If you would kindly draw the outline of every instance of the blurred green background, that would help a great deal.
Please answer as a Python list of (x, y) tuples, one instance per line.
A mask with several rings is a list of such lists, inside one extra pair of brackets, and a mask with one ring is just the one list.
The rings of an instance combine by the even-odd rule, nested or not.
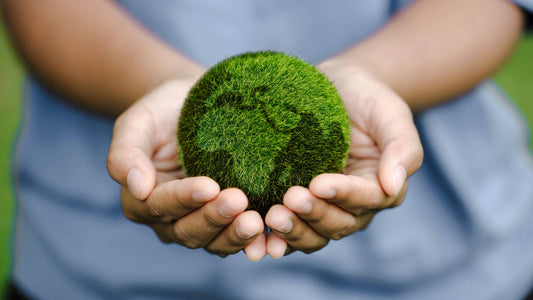
[(20, 97), (21, 91), (20, 84), (23, 77), (23, 71), (21, 65), (15, 57), (6, 37), (4, 26), (0, 17), (0, 298), (3, 293), (3, 287), (9, 273), (11, 252), (10, 247), (14, 205), (12, 185), (10, 175), (11, 168), (10, 161), (13, 144), (20, 117)]
[[(21, 81), (23, 77), (23, 68), (15, 56), (6, 35), (4, 26), (0, 18), (0, 295), (2, 295), (3, 282), (7, 280), (10, 268), (11, 246), (11, 232), (13, 228), (13, 216), (14, 206), (13, 185), (10, 176), (11, 169), (10, 160), (20, 118)], [(527, 36), (521, 42), (511, 58), (495, 77), (506, 92), (520, 107), (531, 124), (533, 120), (533, 36)]]

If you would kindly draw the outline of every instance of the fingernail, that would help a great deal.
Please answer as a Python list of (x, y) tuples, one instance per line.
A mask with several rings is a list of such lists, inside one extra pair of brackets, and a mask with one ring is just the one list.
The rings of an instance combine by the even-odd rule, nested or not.
[(274, 229), (282, 233), (288, 233), (292, 230), (293, 226), (293, 224), (291, 220), (289, 220), (282, 225)]
[(194, 201), (202, 203), (213, 199), (215, 198), (217, 194), (208, 191), (202, 190), (195, 190), (192, 195), (192, 198)]
[(144, 178), (141, 171), (139, 169), (135, 168), (128, 173), (127, 178), (127, 183), (129, 191), (137, 198), (140, 198), (141, 194), (144, 184)]
[(238, 237), (242, 239), (247, 239), (251, 238), (254, 234), (249, 232), (241, 227), (242, 226), (237, 226), (235, 229), (235, 231)]
[(336, 192), (333, 188), (329, 188), (327, 189), (326, 189), (322, 195), (322, 197), (327, 198), (334, 198), (336, 194)]
[(278, 244), (280, 245), (271, 246), (270, 253), (271, 257), (275, 259), (279, 259), (284, 256), (287, 251), (288, 247), (287, 244)]
[(395, 194), (395, 196), (399, 194), (405, 182), (406, 178), (406, 171), (404, 167), (403, 166), (399, 166), (394, 169), (393, 174), (393, 182)]
[(310, 213), (312, 209), (313, 205), (312, 205), (311, 201), (307, 200), (302, 206), (301, 213), (306, 214)]
[(227, 203), (221, 203), (223, 204), (219, 204), (217, 208), (217, 212), (222, 216), (226, 218), (230, 218), (235, 216), (236, 214), (240, 212), (241, 211), (237, 208), (233, 207)]
[(305, 202), (301, 205), (299, 210), (298, 213), (305, 214), (306, 214), (310, 213), (312, 209), (312, 205), (311, 201), (307, 200), (305, 200)]

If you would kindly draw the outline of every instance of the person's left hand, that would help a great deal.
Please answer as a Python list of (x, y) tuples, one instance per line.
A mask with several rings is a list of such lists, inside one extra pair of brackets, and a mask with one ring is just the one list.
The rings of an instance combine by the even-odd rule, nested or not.
[(282, 205), (275, 205), (268, 212), (264, 221), (272, 230), (267, 239), (267, 253), (274, 258), (279, 258), (295, 250), (311, 253), (325, 247), (331, 239), (338, 240), (367, 227), (376, 213), (381, 210), (399, 205), (405, 196), (408, 178), (420, 167), (423, 159), (423, 151), (419, 137), (413, 121), (412, 112), (403, 100), (385, 85), (359, 69), (338, 68), (334, 63), (324, 62), (319, 67), (335, 84), (346, 106), (351, 122), (351, 142), (348, 161), (343, 174), (320, 174), (311, 181), (309, 189), (297, 186), (290, 188), (285, 194)]
[(108, 170), (111, 177), (121, 184), (121, 202), (124, 215), (130, 220), (150, 227), (163, 243), (176, 243), (191, 249), (203, 248), (209, 252), (223, 257), (243, 251), (251, 261), (261, 260), (266, 254), (263, 219), (256, 211), (245, 211), (249, 201), (242, 191), (235, 188), (220, 190), (220, 186), (213, 179), (203, 176), (185, 178), (184, 170), (177, 159), (178, 152), (176, 135), (179, 112), (189, 90), (196, 78), (175, 78), (162, 84), (136, 102), (116, 119), (108, 157)]

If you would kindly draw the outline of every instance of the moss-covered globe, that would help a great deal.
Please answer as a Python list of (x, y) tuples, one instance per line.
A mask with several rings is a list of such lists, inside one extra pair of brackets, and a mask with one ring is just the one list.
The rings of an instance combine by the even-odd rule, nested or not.
[(179, 156), (187, 176), (208, 176), (217, 181), (221, 188), (236, 187), (245, 192), (249, 199), (249, 209), (257, 210), (263, 217), (272, 205), (282, 202), (283, 196), (289, 187), (297, 185), (308, 187), (312, 178), (321, 173), (340, 173), (346, 161), (349, 145), (349, 119), (341, 99), (332, 83), (313, 66), (298, 58), (277, 52), (265, 51), (244, 54), (228, 58), (212, 67), (191, 89), (182, 109), (178, 127)]

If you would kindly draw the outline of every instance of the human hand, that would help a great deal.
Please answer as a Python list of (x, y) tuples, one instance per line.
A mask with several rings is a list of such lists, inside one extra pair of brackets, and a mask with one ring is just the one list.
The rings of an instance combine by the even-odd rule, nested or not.
[(260, 260), (266, 253), (263, 220), (256, 211), (245, 211), (248, 205), (248, 199), (242, 191), (232, 188), (221, 191), (218, 184), (212, 179), (205, 177), (193, 177), (185, 178), (184, 172), (177, 160), (177, 145), (176, 134), (179, 111), (194, 80), (180, 80), (176, 79), (165, 83), (141, 99), (119, 116), (115, 123), (113, 135), (107, 162), (110, 176), (122, 185), (121, 200), (124, 215), (130, 220), (150, 226), (164, 243), (176, 243), (191, 248), (204, 248), (208, 251), (223, 257), (244, 250), (248, 258), (253, 261)]
[(330, 239), (338, 240), (367, 227), (376, 213), (381, 210), (399, 205), (403, 200), (407, 187), (407, 178), (420, 167), (423, 159), (423, 149), (408, 105), (389, 88), (368, 74), (358, 69), (348, 68), (331, 61), (327, 61), (318, 66), (335, 84), (346, 106), (351, 122), (351, 142), (348, 161), (343, 174), (320, 174), (312, 180), (308, 189), (303, 187), (291, 187), (285, 194), (282, 205), (274, 205), (266, 215), (265, 222), (272, 230), (267, 239), (267, 253), (274, 258), (278, 258), (294, 250), (310, 253), (325, 247)]

